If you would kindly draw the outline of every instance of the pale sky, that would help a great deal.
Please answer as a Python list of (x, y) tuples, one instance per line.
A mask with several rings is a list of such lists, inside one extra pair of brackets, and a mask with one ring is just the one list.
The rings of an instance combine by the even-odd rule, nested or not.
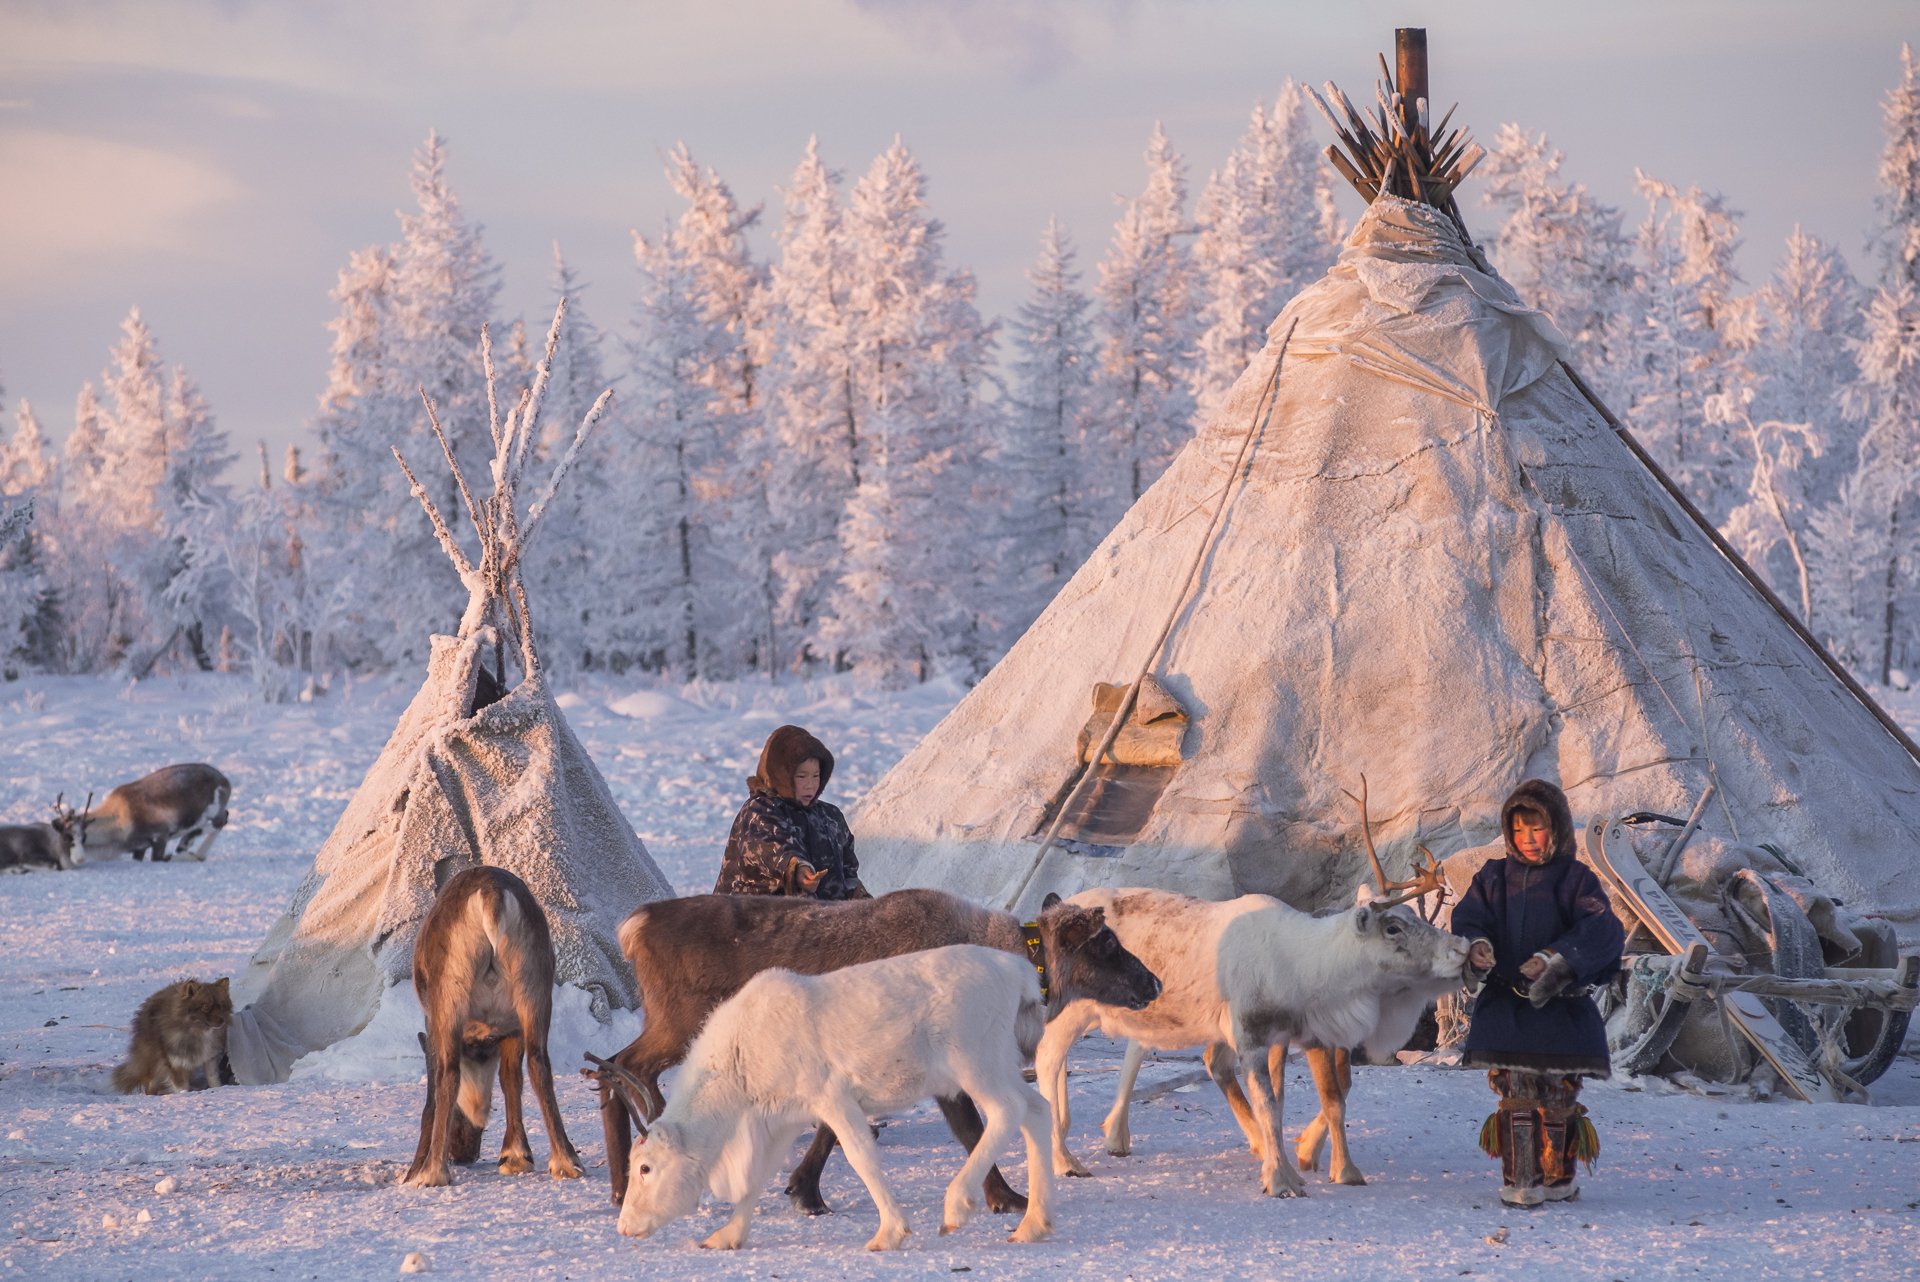
[[(948, 263), (973, 270), (990, 317), (1017, 307), (1047, 216), (1057, 213), (1073, 237), (1090, 285), (1116, 216), (1115, 196), (1140, 189), (1143, 146), (1156, 119), (1188, 162), (1193, 195), (1239, 137), (1252, 107), (1290, 77), (1370, 98), (1376, 52), (1390, 52), (1396, 25), (1428, 26), (1434, 102), (1489, 142), (1504, 121), (1543, 131), (1567, 156), (1565, 172), (1639, 220), (1633, 170), (1722, 192), (1744, 216), (1748, 281), (1765, 278), (1795, 222), (1836, 245), (1865, 277), (1884, 94), (1898, 79), (1901, 42), (1920, 42), (1920, 7), (1907, 0), (1451, 0), (1445, 4), (1270, 0), (625, 0), (0, 0), (0, 376), (7, 431), (19, 399), (30, 399), (50, 436), (65, 436), (80, 383), (98, 376), (130, 305), (140, 306), (167, 360), (189, 367), (239, 448), (303, 438), (326, 376), (330, 287), (354, 248), (396, 240), (411, 154), (432, 128), (448, 140), (448, 177), (505, 273), (503, 310), (543, 327), (554, 240), (590, 288), (581, 301), (601, 327), (624, 334), (636, 295), (630, 229), (653, 230), (678, 211), (660, 160), (678, 141), (777, 224), (779, 193), (812, 135), (851, 183), (898, 133), (926, 169), (932, 213), (946, 224)], [(1461, 199), (1476, 230), (1488, 227), (1471, 180)]]

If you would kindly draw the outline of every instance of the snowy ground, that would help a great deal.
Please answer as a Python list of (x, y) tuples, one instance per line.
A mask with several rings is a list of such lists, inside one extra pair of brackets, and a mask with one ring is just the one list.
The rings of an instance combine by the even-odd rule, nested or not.
[[(843, 1213), (808, 1221), (770, 1189), (746, 1251), (720, 1258), (692, 1246), (724, 1217), (712, 1207), (640, 1244), (616, 1234), (590, 1088), (568, 1075), (560, 1099), (589, 1178), (571, 1183), (471, 1167), (450, 1191), (401, 1190), (392, 1184), (416, 1140), (421, 1081), (297, 1083), (153, 1098), (113, 1096), (105, 1084), (139, 1000), (172, 979), (237, 973), (277, 915), (415, 687), (366, 682), (308, 705), (263, 709), (225, 677), (124, 686), (94, 680), (39, 680), (0, 687), (0, 820), (38, 820), (57, 791), (74, 801), (171, 760), (213, 760), (235, 780), (234, 821), (206, 864), (104, 864), (0, 879), (0, 1275), (40, 1278), (346, 1278), (395, 1276), (411, 1251), (444, 1276), (846, 1279), (952, 1276), (1170, 1279), (1309, 1278), (1891, 1278), (1920, 1276), (1920, 1064), (1911, 1049), (1876, 1087), (1874, 1107), (1812, 1106), (1690, 1094), (1658, 1082), (1597, 1085), (1588, 1096), (1605, 1151), (1579, 1202), (1528, 1213), (1498, 1206), (1496, 1168), (1473, 1144), (1492, 1097), (1479, 1074), (1427, 1067), (1358, 1070), (1349, 1132), (1368, 1187), (1312, 1185), (1305, 1200), (1266, 1200), (1232, 1118), (1209, 1084), (1164, 1091), (1135, 1109), (1133, 1157), (1107, 1157), (1097, 1131), (1118, 1056), (1096, 1040), (1076, 1055), (1074, 1143), (1096, 1178), (1061, 1182), (1055, 1240), (1021, 1248), (1003, 1240), (1008, 1221), (984, 1215), (953, 1238), (937, 1237), (940, 1195), (959, 1158), (931, 1107), (891, 1120), (880, 1140), (891, 1178), (917, 1229), (905, 1252), (882, 1258), (860, 1250), (876, 1221), (866, 1194), (840, 1158), (829, 1167), (826, 1195)], [(728, 823), (766, 732), (786, 719), (805, 723), (841, 754), (829, 797), (849, 803), (940, 718), (959, 691), (939, 686), (888, 699), (830, 687), (730, 686), (662, 693), (587, 687), (566, 699), (569, 716), (663, 870), (683, 893), (708, 890)], [(1143, 1088), (1181, 1081), (1196, 1065), (1173, 1056), (1148, 1066)], [(1287, 1091), (1295, 1127), (1311, 1112), (1311, 1085), (1297, 1066)]]

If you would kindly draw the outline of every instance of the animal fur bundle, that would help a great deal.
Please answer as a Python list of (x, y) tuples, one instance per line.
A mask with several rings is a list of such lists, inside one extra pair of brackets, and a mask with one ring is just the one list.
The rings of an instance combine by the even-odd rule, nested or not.
[(192, 1089), (195, 1072), (202, 1074), (202, 1086), (219, 1085), (219, 1066), (233, 1012), (227, 977), (210, 984), (188, 978), (167, 986), (145, 1000), (135, 1015), (127, 1060), (114, 1069), (111, 1082), (119, 1093), (163, 1094)]

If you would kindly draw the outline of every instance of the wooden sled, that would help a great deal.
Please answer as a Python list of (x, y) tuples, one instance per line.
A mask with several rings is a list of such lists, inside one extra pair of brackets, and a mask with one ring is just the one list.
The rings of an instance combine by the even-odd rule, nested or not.
[[(1703, 994), (1719, 1002), (1732, 1023), (1795, 1095), (1812, 1102), (1865, 1101), (1865, 1085), (1881, 1075), (1899, 1050), (1920, 993), (1920, 955), (1907, 955), (1891, 968), (1824, 967), (1824, 976), (1799, 978), (1735, 974), (1726, 960), (1714, 954), (1705, 936), (1638, 859), (1622, 818), (1596, 818), (1586, 829), (1588, 861), (1674, 958), (1663, 963), (1646, 954), (1630, 960), (1629, 973), (1638, 979), (1644, 1009), (1635, 1013), (1636, 1039), (1615, 1052), (1615, 1065), (1630, 1075), (1651, 1071), (1676, 1037), (1695, 1000)], [(1843, 1005), (1860, 1009), (1846, 1030), (1868, 1032), (1862, 1051), (1825, 1055), (1813, 1022), (1786, 1002)], [(1765, 998), (1792, 1012), (1784, 1023)]]

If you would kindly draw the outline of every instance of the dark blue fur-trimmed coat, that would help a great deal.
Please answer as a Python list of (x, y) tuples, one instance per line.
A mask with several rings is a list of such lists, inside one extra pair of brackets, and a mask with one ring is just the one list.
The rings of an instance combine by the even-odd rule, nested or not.
[[(1604, 1023), (1586, 988), (1619, 974), (1624, 932), (1597, 874), (1576, 858), (1571, 812), (1562, 790), (1545, 781), (1527, 780), (1506, 800), (1501, 821), (1508, 857), (1484, 864), (1452, 913), (1451, 931), (1468, 939), (1485, 938), (1492, 943), (1496, 962), (1473, 1006), (1462, 1061), (1468, 1066), (1609, 1077), (1610, 1061)], [(1562, 992), (1537, 1008), (1515, 989), (1527, 987), (1519, 967), (1542, 949), (1561, 954), (1573, 973)], [(1553, 854), (1543, 865), (1528, 865), (1519, 859), (1512, 843), (1512, 814), (1521, 809), (1537, 811), (1551, 819)]]

